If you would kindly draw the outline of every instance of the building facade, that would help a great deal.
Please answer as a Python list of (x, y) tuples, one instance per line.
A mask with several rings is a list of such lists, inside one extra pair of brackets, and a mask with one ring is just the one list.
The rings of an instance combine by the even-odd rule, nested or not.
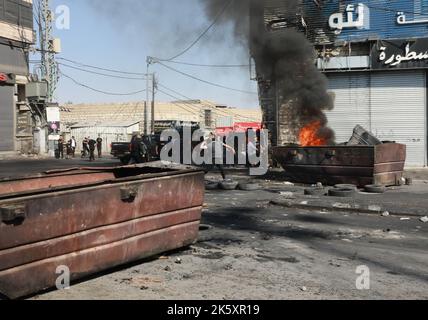
[(29, 46), (34, 42), (33, 23), (33, 13), (32, 0), (1, 0), (0, 3), (0, 153), (21, 151), (28, 152), (32, 149), (33, 138), (31, 112), (27, 105), (25, 91), (25, 86), (28, 82), (29, 70)]
[[(326, 112), (329, 124), (335, 131), (337, 142), (347, 142), (356, 124), (363, 126), (372, 132), (382, 141), (394, 141), (408, 145), (407, 165), (419, 167), (427, 166), (428, 150), (427, 118), (428, 68), (428, 0), (343, 0), (339, 1), (317, 0), (302, 0), (298, 9), (293, 16), (295, 24), (285, 23), (283, 28), (295, 27), (301, 32), (315, 45), (318, 69), (328, 77), (328, 88), (334, 99), (334, 109)], [(268, 90), (260, 94), (268, 103), (263, 109), (276, 113), (274, 117), (277, 122), (277, 134), (279, 143), (287, 142), (286, 130), (281, 128), (291, 121), (287, 107), (281, 112), (283, 106), (276, 104), (276, 88), (270, 85)], [(278, 5), (275, 18), (282, 17), (284, 21), (289, 21), (290, 17), (283, 16)], [(265, 8), (264, 21), (266, 26), (275, 19), (268, 15)], [(261, 87), (267, 79), (262, 79)], [(282, 1), (271, 1), (278, 3)]]

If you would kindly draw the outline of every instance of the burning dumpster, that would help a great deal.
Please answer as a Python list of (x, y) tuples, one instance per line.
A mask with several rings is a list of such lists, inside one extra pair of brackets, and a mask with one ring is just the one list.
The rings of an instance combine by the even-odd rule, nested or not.
[(197, 240), (204, 196), (204, 173), (200, 171), (133, 166), (129, 167), (98, 169), (73, 169), (19, 179), (0, 180), (0, 293), (10, 298), (22, 297), (55, 286), (58, 267), (65, 266), (69, 268), (72, 281), (110, 268), (192, 244)]
[(372, 184), (389, 186), (401, 184), (406, 160), (406, 145), (394, 143), (383, 143), (360, 126), (356, 127), (350, 141), (341, 145), (325, 145), (325, 140), (320, 137), (317, 126), (309, 125), (300, 131), (300, 145), (292, 145), (273, 148), (273, 156), (285, 170), (287, 177), (296, 182), (312, 184), (319, 182), (329, 185), (340, 184), (354, 184), (361, 187)]

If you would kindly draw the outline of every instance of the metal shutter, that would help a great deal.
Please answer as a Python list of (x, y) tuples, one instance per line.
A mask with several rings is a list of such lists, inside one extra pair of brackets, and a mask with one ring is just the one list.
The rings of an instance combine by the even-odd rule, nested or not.
[(329, 91), (335, 95), (335, 108), (331, 111), (327, 112), (330, 127), (334, 129), (336, 133), (336, 142), (348, 142), (356, 125), (359, 124), (366, 128), (370, 127), (370, 77), (368, 73), (344, 73), (336, 74), (328, 74), (329, 82)]
[(13, 104), (14, 86), (0, 86), (0, 151), (14, 151), (14, 102)]
[(391, 72), (371, 73), (371, 81), (372, 131), (382, 140), (390, 140), (405, 144), (407, 145), (407, 166), (427, 166), (426, 131), (426, 76), (424, 71), (395, 71)]

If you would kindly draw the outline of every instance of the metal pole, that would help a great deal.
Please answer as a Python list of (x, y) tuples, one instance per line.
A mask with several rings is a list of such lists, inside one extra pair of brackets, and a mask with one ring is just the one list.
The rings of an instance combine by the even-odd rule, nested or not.
[(146, 83), (146, 99), (144, 117), (144, 134), (147, 135), (148, 135), (149, 131), (149, 108), (148, 110), (149, 102), (149, 71), (150, 61), (148, 56), (147, 60), (147, 64)]
[(151, 115), (151, 130), (152, 134), (155, 134), (155, 94), (156, 84), (155, 75), (153, 72), (152, 77), (152, 96)]

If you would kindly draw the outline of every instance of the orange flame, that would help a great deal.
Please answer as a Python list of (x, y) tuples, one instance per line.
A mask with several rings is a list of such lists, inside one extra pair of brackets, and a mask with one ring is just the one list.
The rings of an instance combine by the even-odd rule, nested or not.
[(326, 139), (319, 136), (319, 132), (322, 126), (320, 121), (316, 121), (311, 123), (305, 127), (300, 131), (299, 138), (301, 146), (305, 147), (318, 146), (323, 146), (327, 144), (327, 140)]

